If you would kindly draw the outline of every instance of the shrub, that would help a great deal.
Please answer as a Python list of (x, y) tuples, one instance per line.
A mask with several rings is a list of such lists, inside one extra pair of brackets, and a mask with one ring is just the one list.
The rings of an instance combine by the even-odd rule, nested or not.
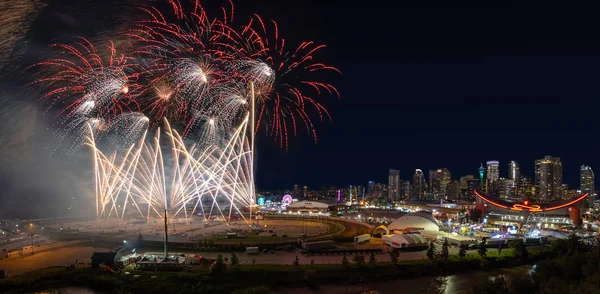
[(234, 253), (232, 253), (231, 260), (231, 265), (239, 265), (239, 260), (236, 254)]
[(371, 254), (369, 258), (369, 264), (374, 265), (375, 265), (376, 261), (375, 255), (372, 251)]
[(442, 246), (441, 257), (442, 259), (447, 260), (449, 256), (449, 244), (447, 238), (445, 238), (445, 240)]
[(479, 246), (478, 253), (481, 257), (485, 257), (487, 254), (487, 244), (485, 236), (480, 243)]
[(466, 255), (467, 245), (463, 244), (462, 245), (461, 244), (459, 248), (459, 252), (458, 254), (460, 258), (464, 258)]
[(434, 259), (436, 255), (435, 246), (433, 241), (431, 241), (429, 245), (429, 247), (426, 254), (429, 259), (432, 260)]
[(346, 267), (349, 267), (350, 264), (349, 263), (345, 254), (342, 259), (342, 265)]
[(397, 263), (399, 259), (400, 251), (397, 249), (393, 249), (393, 250), (389, 252), (391, 262), (395, 264)]
[(355, 255), (353, 258), (353, 262), (358, 265), (360, 266), (364, 265), (365, 261), (364, 258), (364, 256), (360, 255)]

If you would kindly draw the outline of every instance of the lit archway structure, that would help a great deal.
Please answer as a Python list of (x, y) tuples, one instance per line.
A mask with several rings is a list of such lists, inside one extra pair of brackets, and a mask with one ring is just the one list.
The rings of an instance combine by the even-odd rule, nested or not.
[(574, 226), (581, 226), (582, 222), (581, 217), (581, 202), (588, 197), (588, 193), (585, 193), (571, 199), (544, 203), (534, 203), (527, 200), (520, 202), (509, 202), (492, 195), (485, 194), (479, 190), (475, 190), (476, 200), (476, 208), (484, 214), (489, 210), (504, 213), (538, 213), (546, 215), (561, 215), (568, 216), (573, 222)]

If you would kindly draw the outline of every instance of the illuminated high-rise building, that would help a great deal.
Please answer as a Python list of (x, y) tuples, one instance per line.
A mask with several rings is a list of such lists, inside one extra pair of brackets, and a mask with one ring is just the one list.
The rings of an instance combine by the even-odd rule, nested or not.
[(412, 196), (412, 200), (426, 200), (427, 198), (427, 186), (423, 172), (419, 169), (416, 169), (414, 174), (413, 177)]
[(450, 182), (446, 185), (446, 200), (451, 200), (455, 201), (460, 199), (460, 186), (459, 182), (455, 180)]
[(475, 176), (473, 175), (467, 175), (460, 177), (460, 178), (459, 182), (460, 190), (466, 190), (468, 185), (467, 186), (467, 181), (475, 179)]
[(304, 185), (302, 195), (305, 200), (308, 196), (308, 188), (309, 187), (305, 186)]
[(403, 181), (401, 188), (401, 200), (409, 200), (411, 196), (411, 184), (409, 180), (405, 181)]
[(535, 161), (535, 184), (537, 188), (537, 197), (539, 201), (544, 202), (558, 200), (562, 197), (560, 188), (562, 184), (562, 163), (559, 157), (545, 156), (544, 158)]
[(368, 183), (367, 190), (367, 194), (369, 195), (373, 195), (375, 192), (375, 182), (373, 181), (369, 181)]
[(451, 180), (451, 175), (448, 169), (444, 168), (443, 169), (431, 170), (429, 172), (429, 191), (434, 199), (438, 200), (439, 199), (447, 199), (446, 188), (448, 184)]
[(591, 167), (584, 165), (582, 165), (580, 169), (580, 189), (582, 193), (589, 193), (588, 200), (589, 200), (588, 205), (588, 207), (593, 207), (594, 197), (594, 184), (595, 178), (594, 173)]
[(400, 170), (390, 169), (389, 172), (388, 191), (388, 195), (389, 199), (391, 202), (396, 201), (398, 201), (400, 193)]
[(517, 185), (520, 175), (520, 168), (517, 162), (515, 161), (510, 161), (508, 168), (509, 173), (508, 174), (509, 185), (511, 185), (511, 187), (515, 187)]
[(499, 161), (493, 160), (491, 161), (487, 161), (487, 179), (489, 184), (493, 183), (499, 179)]
[(466, 191), (465, 190), (463, 194), (464, 199), (462, 200), (471, 201), (475, 201), (475, 190), (479, 188), (480, 182), (480, 180), (474, 179), (468, 179), (466, 182), (467, 186)]
[(299, 188), (298, 184), (295, 184), (294, 187), (293, 191), (293, 195), (295, 198), (299, 198), (300, 195)]

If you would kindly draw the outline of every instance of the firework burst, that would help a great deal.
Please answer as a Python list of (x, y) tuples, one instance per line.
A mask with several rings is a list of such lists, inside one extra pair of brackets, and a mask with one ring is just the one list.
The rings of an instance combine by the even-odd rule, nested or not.
[[(316, 98), (322, 94), (340, 96), (335, 87), (328, 83), (316, 80), (313, 73), (319, 71), (340, 72), (335, 68), (316, 61), (314, 54), (326, 46), (303, 41), (298, 47), (289, 47), (279, 35), (277, 23), (272, 21), (267, 24), (256, 14), (245, 25), (235, 26), (233, 4), (218, 17), (212, 18), (196, 0), (188, 10), (178, 0), (168, 0), (171, 10), (167, 12), (152, 7), (139, 9), (147, 16), (146, 20), (135, 23), (126, 35), (132, 42), (135, 51), (125, 54), (118, 53), (112, 41), (104, 50), (98, 50), (84, 37), (72, 45), (52, 45), (60, 50), (60, 57), (47, 60), (34, 65), (50, 75), (34, 81), (31, 85), (46, 85), (48, 89), (41, 100), (60, 109), (61, 142), (68, 135), (74, 135), (74, 146), (79, 146), (86, 136), (94, 155), (98, 217), (124, 217), (126, 207), (133, 207), (148, 219), (151, 214), (161, 216), (161, 210), (167, 209), (187, 216), (200, 208), (203, 215), (213, 215), (213, 210), (224, 217), (254, 203), (253, 165), (254, 135), (262, 128), (287, 150), (289, 137), (296, 134), (298, 125), (303, 125), (316, 142), (317, 138), (312, 117), (315, 113), (321, 120), (330, 117), (326, 109)], [(104, 140), (115, 147), (113, 153), (103, 153), (97, 145)], [(160, 136), (164, 131), (169, 142), (171, 153), (163, 153)], [(196, 143), (187, 148), (183, 139), (193, 139)], [(181, 137), (174, 127), (182, 127)]]

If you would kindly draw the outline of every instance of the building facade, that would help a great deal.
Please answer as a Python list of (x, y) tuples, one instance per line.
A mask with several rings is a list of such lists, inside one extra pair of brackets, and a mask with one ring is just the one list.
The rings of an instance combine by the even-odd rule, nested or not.
[(542, 159), (536, 160), (535, 165), (535, 183), (537, 190), (537, 197), (539, 202), (547, 202), (561, 199), (562, 173), (562, 163), (559, 157), (546, 156)]
[(590, 196), (588, 198), (588, 207), (593, 207), (593, 203), (595, 199), (594, 187), (595, 179), (594, 173), (591, 167), (584, 165), (582, 165), (580, 169), (580, 188), (582, 193), (588, 192)]
[(390, 169), (389, 172), (388, 189), (388, 193), (389, 201), (391, 202), (398, 201), (400, 193), (400, 170)]
[(487, 179), (489, 184), (493, 183), (499, 179), (499, 161), (493, 160), (491, 161), (487, 161)]
[(427, 186), (423, 172), (419, 169), (416, 169), (413, 178), (412, 195), (411, 200), (427, 200)]

